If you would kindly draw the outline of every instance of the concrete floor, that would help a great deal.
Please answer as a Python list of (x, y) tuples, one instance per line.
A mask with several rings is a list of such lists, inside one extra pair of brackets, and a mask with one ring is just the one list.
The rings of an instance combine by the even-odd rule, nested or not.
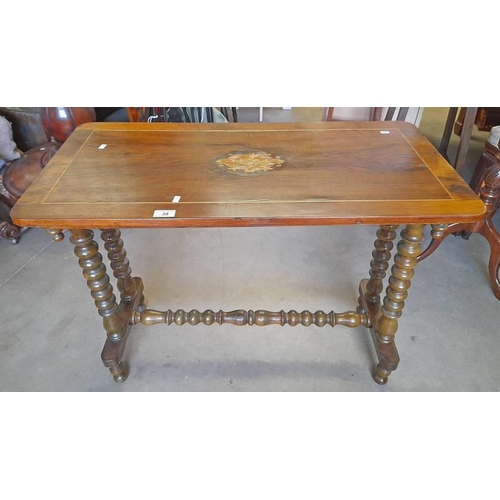
[[(376, 359), (367, 329), (283, 327), (183, 326), (134, 327), (125, 355), (130, 365), (130, 376), (124, 384), (116, 384), (99, 359), (105, 335), (69, 241), (55, 244), (42, 229), (31, 229), (24, 234), (17, 246), (0, 239), (0, 391), (488, 391), (500, 390), (498, 317), (500, 304), (491, 291), (487, 271), (489, 248), (481, 236), (473, 235), (469, 241), (450, 236), (436, 253), (418, 267), (396, 338), (402, 362), (385, 387), (373, 383), (370, 373)], [(346, 311), (356, 307), (358, 281), (367, 276), (376, 227), (356, 227), (180, 229), (122, 231), (134, 274), (144, 278), (148, 307), (159, 309), (299, 309)], [(279, 108), (265, 108), (264, 121), (321, 121), (324, 108), (295, 108), (286, 112)], [(419, 128), (437, 147), (443, 130), (447, 108), (426, 108)], [(464, 176), (468, 182), (488, 134), (475, 130)], [(239, 121), (258, 121), (258, 108), (239, 108)], [(454, 135), (450, 149), (453, 157), (459, 139)], [(494, 219), (500, 228), (500, 213)]]

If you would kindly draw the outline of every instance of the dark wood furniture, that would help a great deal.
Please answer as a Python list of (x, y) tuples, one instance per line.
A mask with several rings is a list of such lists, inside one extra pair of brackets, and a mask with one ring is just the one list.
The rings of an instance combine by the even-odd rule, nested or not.
[(28, 228), (13, 224), (10, 214), (11, 209), (33, 180), (37, 177), (61, 144), (66, 140), (78, 125), (96, 120), (96, 114), (94, 108), (84, 107), (40, 107), (39, 116), (45, 135), (42, 142), (23, 153), (20, 158), (6, 164), (0, 177), (0, 237), (17, 243), (22, 232)]
[(65, 142), (78, 125), (89, 122), (96, 121), (96, 113), (94, 107), (40, 107), (40, 115), (44, 129), (47, 133), (47, 137), (59, 146)]
[[(101, 358), (118, 382), (126, 380), (129, 371), (122, 359), (128, 335), (134, 324), (202, 324), (269, 325), (364, 326), (370, 329), (378, 358), (373, 380), (383, 385), (399, 362), (395, 337), (419, 254), (425, 224), (433, 224), (443, 228), (452, 223), (474, 223), (484, 220), (485, 206), (455, 171), (413, 125), (403, 122), (325, 122), (321, 123), (227, 124), (92, 123), (79, 126), (13, 208), (13, 218), (17, 224), (45, 227), (57, 242), (63, 239), (62, 229), (69, 229), (70, 239), (108, 336)], [(120, 228), (146, 228), (352, 225), (379, 225), (370, 264), (369, 278), (361, 281), (358, 306), (347, 312), (242, 310), (229, 311), (168, 310), (158, 311), (146, 309), (142, 279), (133, 276), (120, 233)], [(93, 229), (99, 230), (117, 283), (120, 299), (115, 296)], [(385, 295), (381, 298), (397, 229), (403, 224)]]
[[(474, 119), (474, 124), (479, 131), (490, 131), (492, 127), (500, 125), (500, 108), (488, 107), (479, 107), (477, 108), (472, 108), (477, 110)], [(460, 136), (462, 132), (467, 110), (469, 108), (460, 108), (460, 110), (454, 126), (454, 133)]]
[(470, 183), (471, 188), (478, 194), (485, 204), (487, 212), (483, 220), (473, 223), (459, 223), (451, 224), (444, 228), (435, 227), (431, 233), (433, 237), (429, 245), (418, 258), (420, 262), (436, 251), (444, 239), (451, 234), (464, 236), (467, 240), (472, 233), (478, 233), (486, 239), (490, 246), (490, 255), (488, 267), (490, 282), (495, 295), (500, 301), (500, 282), (499, 278), (500, 262), (500, 236), (493, 223), (492, 219), (500, 205), (500, 149), (489, 142), (485, 142), (485, 150), (477, 165)]
[(474, 126), (475, 125), (482, 131), (489, 131), (493, 126), (500, 125), (500, 108), (489, 108), (471, 107), (463, 108), (453, 107), (449, 110), (441, 142), (439, 149), (440, 153), (448, 160), (448, 148), (453, 130), (460, 138), (457, 153), (455, 160), (452, 164), (458, 172), (463, 172)]
[(0, 237), (11, 241), (17, 243), (22, 233), (26, 228), (21, 227), (13, 223), (11, 219), (10, 212), (12, 208), (27, 188), (39, 174), (55, 153), (57, 149), (56, 145), (50, 142), (46, 142), (23, 153), (19, 159), (7, 163), (0, 177)]

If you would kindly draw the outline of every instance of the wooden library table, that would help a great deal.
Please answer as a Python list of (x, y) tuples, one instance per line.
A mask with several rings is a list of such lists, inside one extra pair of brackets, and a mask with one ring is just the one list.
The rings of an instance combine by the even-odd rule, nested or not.
[[(189, 324), (282, 325), (367, 327), (371, 332), (378, 358), (373, 377), (377, 383), (384, 384), (400, 362), (394, 339), (420, 251), (424, 226), (431, 223), (435, 238), (450, 224), (482, 221), (486, 206), (429, 142), (413, 125), (403, 122), (258, 123), (257, 124), (89, 123), (77, 128), (13, 208), (12, 217), (17, 225), (45, 227), (57, 242), (63, 239), (62, 230), (69, 229), (71, 242), (108, 336), (101, 357), (118, 383), (127, 379), (128, 369), (122, 358), (128, 336), (134, 324)], [(358, 304), (350, 311), (339, 313), (332, 312), (246, 310), (224, 311), (173, 310), (159, 311), (146, 309), (141, 278), (133, 277), (120, 232), (122, 228), (349, 225), (365, 224), (378, 226), (368, 278), (361, 281)], [(118, 303), (92, 228), (100, 232), (121, 295)], [(381, 296), (399, 224), (403, 225), (383, 301)]]

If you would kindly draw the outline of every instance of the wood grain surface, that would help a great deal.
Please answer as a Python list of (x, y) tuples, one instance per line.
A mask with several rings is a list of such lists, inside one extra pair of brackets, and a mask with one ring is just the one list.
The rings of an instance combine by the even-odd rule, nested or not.
[[(403, 122), (325, 122), (320, 123), (239, 123), (217, 124), (133, 123), (88, 123), (77, 128), (13, 208), (12, 217), (17, 225), (68, 228), (222, 227), (227, 226), (379, 224), (470, 222), (482, 220), (485, 206), (463, 180), (414, 125)], [(239, 153), (248, 162), (253, 153), (258, 153), (263, 167), (238, 167), (232, 157), (229, 170), (218, 159)], [(175, 218), (152, 217), (155, 210), (175, 210)], [(268, 156), (279, 168), (265, 167)]]

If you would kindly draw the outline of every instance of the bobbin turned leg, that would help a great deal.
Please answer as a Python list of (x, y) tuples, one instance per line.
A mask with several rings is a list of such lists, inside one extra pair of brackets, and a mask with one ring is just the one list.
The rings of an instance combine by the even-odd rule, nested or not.
[[(108, 252), (108, 256), (113, 273), (117, 281), (117, 286), (121, 296), (122, 300), (130, 301), (134, 299), (137, 293), (136, 283), (131, 275), (132, 271), (130, 265), (124, 246), (123, 240), (121, 238), (121, 233), (119, 229), (103, 229), (101, 232), (101, 237), (104, 242), (104, 247)], [(141, 304), (144, 304), (144, 297), (142, 296)]]
[(383, 361), (387, 365), (395, 369), (399, 362), (399, 356), (394, 346), (388, 349), (376, 339), (376, 332), (374, 327), (381, 313), (381, 308), (380, 303), (381, 299), (380, 295), (384, 287), (383, 283), (389, 264), (393, 247), (393, 242), (396, 237), (396, 231), (398, 226), (392, 225), (386, 225), (379, 228), (377, 232), (377, 238), (374, 244), (374, 249), (372, 253), (372, 259), (370, 263), (370, 279), (361, 280), (359, 291), (358, 307), (357, 310), (359, 314), (368, 314), (369, 320), (369, 325), (379, 362)]
[(385, 278), (391, 256), (391, 252), (393, 248), (393, 242), (396, 237), (396, 231), (398, 226), (392, 225), (381, 226), (377, 232), (377, 238), (374, 244), (375, 248), (372, 253), (373, 258), (370, 263), (370, 278), (366, 284), (365, 300), (371, 304), (378, 304), (380, 301), (380, 294), (383, 290), (383, 279)]
[(108, 367), (116, 382), (124, 382), (128, 375), (128, 369), (121, 360), (130, 328), (129, 322), (134, 310), (138, 308), (139, 299), (142, 295), (142, 282), (139, 278), (133, 279), (134, 284), (124, 276), (129, 271), (120, 269), (120, 282), (127, 299), (123, 299), (118, 306), (112, 286), (100, 253), (98, 245), (94, 238), (94, 233), (90, 230), (71, 230), (70, 241), (75, 245), (74, 252), (78, 259), (88, 286), (95, 301), (98, 312), (103, 317), (103, 325), (107, 335), (107, 340), (103, 351), (102, 358), (105, 366)]
[(401, 316), (411, 283), (420, 250), (420, 244), (423, 239), (423, 224), (418, 224), (408, 225), (401, 232), (401, 239), (397, 247), (397, 253), (394, 259), (394, 263), (385, 296), (373, 329), (375, 345), (379, 359), (373, 378), (380, 385), (387, 383), (388, 377), (397, 367), (399, 360), (394, 341), (398, 326), (398, 321)]

